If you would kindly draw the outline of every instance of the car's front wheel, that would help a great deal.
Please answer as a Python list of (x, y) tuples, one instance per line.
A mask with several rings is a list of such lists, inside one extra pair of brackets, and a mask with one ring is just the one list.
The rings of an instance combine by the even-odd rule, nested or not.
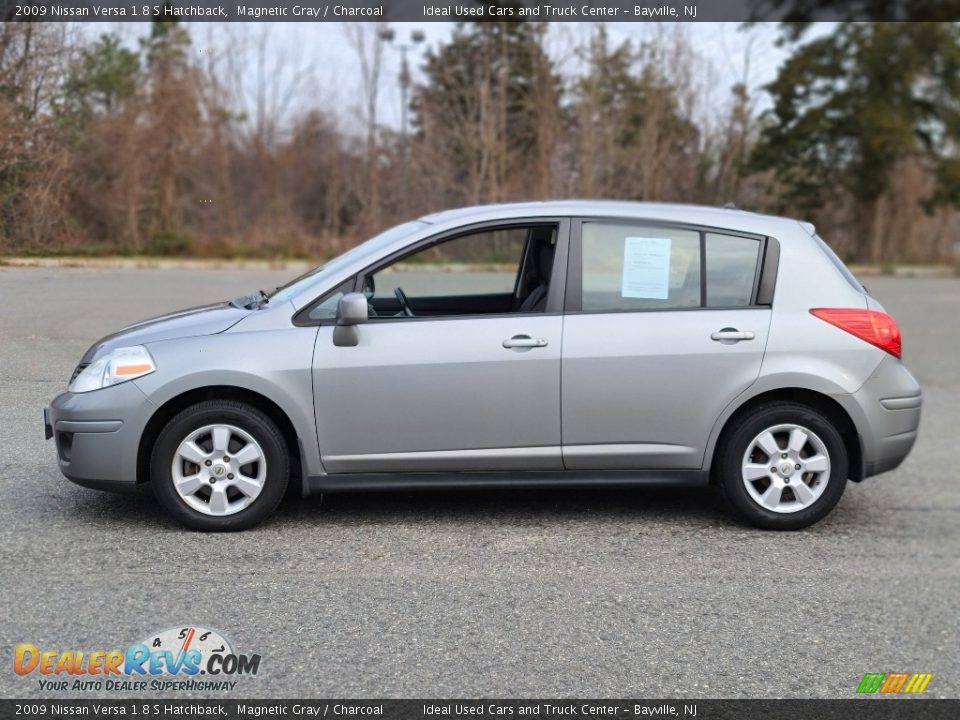
[(175, 519), (193, 529), (209, 531), (229, 531), (246, 529), (262, 521), (276, 508), (283, 496), (289, 479), (289, 457), (283, 437), (276, 425), (267, 415), (245, 403), (223, 400), (202, 402), (187, 408), (171, 419), (159, 434), (151, 455), (151, 482), (156, 498)]
[(844, 491), (848, 476), (848, 457), (842, 437), (831, 421), (821, 413), (805, 405), (783, 402), (760, 407), (740, 418), (735, 428), (722, 441), (717, 458), (717, 481), (728, 505), (741, 517), (752, 524), (766, 529), (793, 530), (806, 527), (825, 517), (838, 502)]

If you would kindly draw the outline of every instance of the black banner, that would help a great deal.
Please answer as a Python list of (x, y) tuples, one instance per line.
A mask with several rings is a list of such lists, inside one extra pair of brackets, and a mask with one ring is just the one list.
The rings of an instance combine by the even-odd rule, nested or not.
[(629, 22), (774, 21), (800, 22), (852, 20), (899, 21), (941, 21), (960, 20), (960, 0), (581, 0), (577, 2), (526, 0), (341, 0), (337, 2), (320, 0), (139, 0), (0, 0), (0, 19), (7, 21), (84, 21), (88, 22), (147, 21), (158, 19), (231, 22), (264, 21), (336, 22), (341, 21), (409, 21), (424, 22), (524, 20), (562, 22), (589, 22), (606, 21)]
[(17, 718), (44, 720), (59, 718), (134, 718), (158, 720), (181, 720), (195, 718), (274, 718), (346, 720), (351, 719), (426, 720), (516, 720), (527, 718), (538, 720), (604, 720), (681, 718), (701, 720), (741, 719), (746, 720), (952, 720), (960, 715), (960, 700), (932, 700), (878, 697), (870, 700), (578, 700), (562, 699), (540, 700), (283, 700), (114, 700), (0, 700), (0, 719)]

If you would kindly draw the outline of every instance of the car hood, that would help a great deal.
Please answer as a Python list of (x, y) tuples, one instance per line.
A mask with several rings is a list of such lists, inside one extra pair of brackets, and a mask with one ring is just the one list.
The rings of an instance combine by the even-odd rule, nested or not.
[(235, 306), (229, 303), (218, 303), (174, 312), (135, 323), (103, 338), (90, 347), (81, 359), (81, 364), (86, 364), (117, 347), (140, 345), (158, 341), (220, 333), (230, 328), (253, 311)]

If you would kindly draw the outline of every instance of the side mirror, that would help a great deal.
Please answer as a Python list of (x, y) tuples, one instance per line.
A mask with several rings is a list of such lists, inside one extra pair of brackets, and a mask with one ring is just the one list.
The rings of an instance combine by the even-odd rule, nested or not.
[(368, 318), (368, 304), (367, 299), (364, 294), (356, 292), (351, 292), (342, 296), (338, 303), (337, 314), (337, 326), (350, 326), (367, 322)]
[(359, 337), (356, 325), (368, 322), (368, 305), (366, 296), (362, 293), (352, 292), (342, 296), (338, 303), (336, 319), (337, 323), (333, 335), (333, 341), (335, 346), (353, 347), (358, 345)]

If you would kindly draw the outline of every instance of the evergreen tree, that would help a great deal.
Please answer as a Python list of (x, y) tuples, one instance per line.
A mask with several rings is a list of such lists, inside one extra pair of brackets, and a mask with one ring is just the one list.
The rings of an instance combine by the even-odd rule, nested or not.
[(118, 105), (134, 96), (140, 81), (140, 65), (138, 55), (122, 45), (119, 37), (113, 34), (103, 34), (93, 45), (82, 49), (79, 59), (74, 62), (63, 86), (62, 95), (58, 103), (58, 110), (63, 118), (77, 122), (84, 122), (97, 115), (109, 115), (117, 109)]
[(938, 181), (928, 204), (960, 202), (960, 169), (956, 155), (960, 134), (960, 26), (956, 23), (842, 23), (830, 34), (799, 45), (768, 88), (775, 105), (764, 119), (765, 126), (753, 155), (754, 168), (773, 170), (781, 206), (812, 212), (826, 204), (839, 189), (851, 197), (856, 213), (858, 256), (876, 263), (881, 249), (875, 232), (875, 205), (889, 187), (891, 178), (901, 160), (914, 159), (923, 161)]
[(537, 103), (551, 102), (555, 113), (560, 82), (542, 45), (542, 28), (536, 24), (516, 21), (459, 23), (449, 42), (436, 51), (427, 54), (424, 70), (426, 81), (414, 93), (415, 126), (449, 163), (455, 184), (468, 201), (500, 200), (508, 194), (508, 183), (530, 162), (543, 138), (540, 122), (545, 117)]
[(587, 70), (573, 85), (575, 135), (578, 148), (579, 193), (588, 196), (649, 200), (680, 199), (683, 194), (676, 181), (692, 172), (692, 165), (696, 159), (698, 132), (690, 117), (685, 117), (680, 107), (679, 93), (683, 91), (668, 74), (667, 59), (662, 56), (663, 48), (655, 43), (635, 44), (627, 40), (615, 47), (611, 46), (605, 26), (599, 26), (582, 55)]

